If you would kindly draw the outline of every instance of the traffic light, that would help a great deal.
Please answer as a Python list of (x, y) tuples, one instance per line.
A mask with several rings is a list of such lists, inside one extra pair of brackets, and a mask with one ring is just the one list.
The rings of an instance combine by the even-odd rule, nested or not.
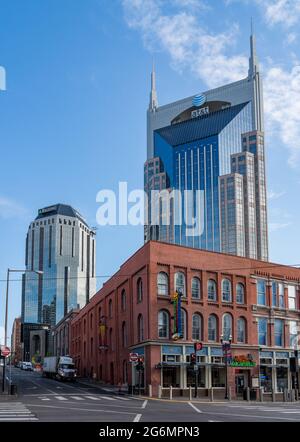
[(197, 361), (197, 358), (196, 353), (192, 353), (190, 357), (190, 365), (192, 366), (196, 365)]
[(139, 371), (144, 371), (144, 359), (143, 357), (139, 357), (137, 367), (136, 365), (136, 370)]

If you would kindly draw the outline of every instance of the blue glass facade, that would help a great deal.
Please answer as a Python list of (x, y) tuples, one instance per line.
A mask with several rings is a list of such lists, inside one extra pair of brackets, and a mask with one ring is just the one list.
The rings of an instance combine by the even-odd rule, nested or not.
[[(252, 108), (250, 102), (224, 109), (202, 117), (190, 120), (158, 130), (154, 132), (154, 155), (161, 160), (170, 188), (182, 191), (192, 191), (193, 199), (189, 201), (182, 198), (180, 207), (182, 218), (182, 225), (174, 225), (174, 236), (170, 235), (176, 244), (219, 252), (221, 251), (220, 228), (220, 213), (219, 176), (230, 173), (231, 165), (231, 155), (242, 151), (242, 145), (241, 140), (242, 134), (250, 130), (252, 126)], [(192, 217), (201, 218), (201, 224), (199, 234), (195, 235), (187, 235), (187, 227), (193, 225)], [(201, 210), (196, 210), (198, 202)], [(198, 191), (202, 191), (200, 199)]]

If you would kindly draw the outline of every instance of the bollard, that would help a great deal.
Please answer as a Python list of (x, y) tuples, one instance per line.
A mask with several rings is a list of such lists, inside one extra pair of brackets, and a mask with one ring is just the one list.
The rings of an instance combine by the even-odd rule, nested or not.
[(275, 391), (276, 390), (272, 389), (272, 402), (276, 402), (276, 396)]
[(291, 392), (291, 402), (295, 402), (295, 391), (294, 388)]
[(152, 386), (150, 383), (149, 388), (149, 397), (152, 398)]
[(189, 390), (189, 400), (192, 401), (192, 388), (190, 385)]
[(158, 390), (158, 398), (161, 399), (162, 397), (162, 389), (161, 385), (159, 385)]
[(173, 400), (173, 388), (174, 387), (170, 386), (170, 400)]
[(229, 387), (228, 390), (228, 400), (231, 401), (232, 399), (232, 394), (231, 387)]
[(247, 392), (246, 393), (247, 397), (247, 401), (250, 402), (250, 389), (251, 388), (247, 387)]
[(288, 390), (286, 389), (284, 389), (284, 399), (283, 397), (284, 401), (284, 402), (288, 402)]
[(295, 398), (298, 403), (299, 400), (299, 391), (297, 390), (295, 390)]
[(263, 402), (264, 400), (264, 392), (263, 388), (260, 388), (259, 392), (260, 402)]
[(213, 388), (212, 388), (209, 390), (210, 394), (210, 401), (213, 402), (214, 402), (214, 397)]

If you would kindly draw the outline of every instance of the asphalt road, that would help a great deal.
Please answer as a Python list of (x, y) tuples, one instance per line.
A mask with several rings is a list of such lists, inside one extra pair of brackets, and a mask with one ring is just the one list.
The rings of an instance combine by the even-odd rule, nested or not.
[(224, 403), (183, 402), (152, 400), (122, 395), (109, 388), (100, 388), (90, 385), (85, 385), (79, 382), (75, 383), (65, 383), (43, 378), (40, 374), (13, 369), (12, 372), (13, 382), (18, 385), (18, 399), (5, 401), (0, 397), (0, 422), (36, 422), (40, 421), (49, 422), (96, 422), (100, 423), (119, 422), (138, 422), (142, 423), (153, 422), (163, 423), (172, 422), (268, 422), (295, 422), (300, 421), (300, 404), (265, 404), (240, 402)]

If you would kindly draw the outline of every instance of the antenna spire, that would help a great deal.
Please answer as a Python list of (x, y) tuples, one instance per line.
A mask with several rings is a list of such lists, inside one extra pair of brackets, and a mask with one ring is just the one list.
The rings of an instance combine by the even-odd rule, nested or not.
[(153, 57), (152, 67), (151, 80), (151, 88), (150, 101), (149, 110), (154, 111), (155, 111), (158, 106), (158, 102), (156, 86), (156, 75), (154, 59)]

